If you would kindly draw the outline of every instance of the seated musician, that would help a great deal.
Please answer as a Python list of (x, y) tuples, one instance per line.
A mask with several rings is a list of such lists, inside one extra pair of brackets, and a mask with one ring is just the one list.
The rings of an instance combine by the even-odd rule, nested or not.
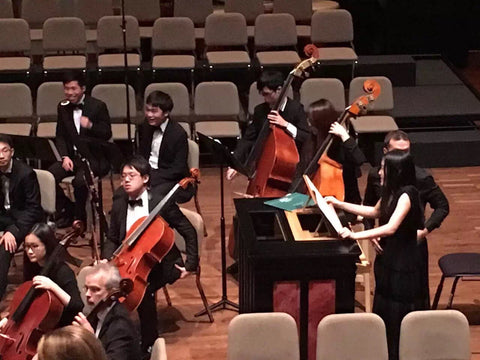
[[(147, 96), (144, 112), (145, 118), (145, 122), (139, 126), (139, 154), (143, 156), (149, 162), (152, 169), (150, 183), (153, 192), (157, 192), (161, 195), (165, 195), (178, 182), (189, 175), (189, 170), (187, 162), (188, 154), (188, 146), (187, 135), (184, 129), (175, 121), (169, 117), (174, 105), (170, 96), (162, 91), (154, 91)], [(175, 198), (177, 202), (182, 203), (187, 202), (194, 195), (195, 189), (192, 184), (186, 190), (180, 189)]]
[[(195, 229), (174, 202), (167, 208), (161, 211), (161, 215), (168, 224), (182, 235), (186, 243), (186, 263), (184, 264), (178, 248), (174, 245), (162, 261), (154, 266), (148, 278), (149, 284), (142, 302), (138, 308), (141, 327), (142, 349), (145, 353), (151, 347), (158, 336), (157, 325), (157, 316), (154, 292), (166, 284), (171, 284), (179, 278), (183, 278), (196, 270), (198, 265), (198, 258), (197, 237)], [(123, 165), (121, 170), (123, 194), (115, 196), (112, 207), (109, 233), (102, 249), (102, 258), (110, 258), (126, 236), (127, 232), (135, 221), (141, 217), (148, 216), (150, 212), (159, 202), (164, 197), (157, 192), (149, 191), (150, 165), (142, 156), (134, 156)]]
[(56, 197), (56, 208), (59, 215), (56, 225), (60, 228), (71, 226), (74, 218), (86, 222), (86, 212), (85, 207), (88, 195), (88, 191), (83, 173), (84, 167), (81, 161), (81, 156), (87, 157), (93, 172), (96, 176), (106, 175), (110, 168), (108, 161), (99, 154), (91, 155), (87, 145), (79, 142), (83, 136), (105, 141), (110, 139), (112, 135), (109, 113), (105, 103), (85, 94), (85, 78), (81, 72), (67, 72), (63, 80), (65, 100), (59, 103), (57, 111), (58, 115), (55, 142), (63, 161), (54, 163), (49, 169), (58, 185), (64, 177), (74, 176), (72, 183), (76, 204), (75, 206), (65, 195), (62, 189), (57, 185)]
[[(119, 301), (114, 301), (112, 304), (108, 303), (107, 307), (99, 310), (96, 314), (90, 314), (87, 318), (83, 313), (79, 313), (75, 318), (73, 325), (81, 326), (97, 336), (104, 348), (108, 360), (141, 360), (139, 338), (127, 309)], [(104, 300), (114, 291), (119, 289), (121, 278), (117, 268), (113, 264), (105, 263), (100, 263), (86, 269), (85, 285), (87, 304), (94, 307)]]
[[(342, 165), (342, 175), (345, 193), (345, 201), (350, 203), (361, 204), (361, 198), (358, 186), (357, 178), (361, 176), (361, 171), (359, 167), (362, 163), (367, 162), (365, 156), (358, 146), (357, 143), (344, 126), (336, 122), (339, 115), (331, 102), (325, 99), (321, 99), (312, 103), (309, 107), (307, 112), (308, 120), (310, 124), (310, 135), (301, 150), (300, 155), (300, 161), (297, 166), (292, 185), (295, 184), (296, 180), (303, 175), (307, 167), (317, 151), (329, 134), (335, 135), (332, 144), (327, 152), (328, 157)], [(298, 190), (290, 188), (291, 191)], [(326, 196), (331, 194), (322, 194)], [(354, 218), (348, 220), (354, 221)]]
[[(58, 244), (54, 232), (49, 225), (42, 223), (36, 223), (25, 238), (24, 249), (24, 281), (31, 281), (36, 289), (48, 290), (54, 293), (58, 298), (64, 307), (62, 315), (57, 325), (59, 327), (69, 325), (73, 320), (76, 314), (83, 309), (83, 304), (77, 284), (75, 274), (67, 264), (61, 260), (57, 261), (47, 276), (39, 275), (51, 255)], [(1, 323), (4, 324), (6, 319), (3, 319)]]
[[(298, 149), (299, 149), (308, 136), (308, 125), (303, 107), (298, 101), (286, 97), (280, 106), (280, 111), (271, 110), (275, 105), (279, 98), (285, 79), (281, 72), (273, 71), (264, 71), (257, 82), (257, 89), (264, 99), (264, 103), (259, 104), (255, 107), (252, 121), (248, 126), (243, 136), (239, 141), (234, 154), (242, 163), (245, 163), (252, 148), (265, 122), (267, 121), (284, 129), (290, 135), (294, 138)], [(230, 180), (237, 174), (234, 169), (229, 168), (227, 171), (227, 179)]]
[(12, 138), (7, 135), (0, 134), (0, 182), (1, 186), (0, 193), (0, 231), (4, 231), (0, 238), (0, 301), (6, 293), (8, 270), (13, 256), (18, 247), (23, 241), (28, 232), (34, 224), (44, 219), (44, 214), (40, 200), (40, 191), (38, 181), (35, 172), (28, 166), (22, 162), (14, 158), (14, 151)]

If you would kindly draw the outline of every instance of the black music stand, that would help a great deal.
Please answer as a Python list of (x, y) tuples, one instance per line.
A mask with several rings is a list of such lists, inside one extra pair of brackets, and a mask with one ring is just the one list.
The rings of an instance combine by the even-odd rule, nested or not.
[[(218, 164), (220, 170), (219, 174), (220, 178), (221, 206), (220, 226), (221, 230), (221, 256), (222, 292), (222, 297), (218, 302), (210, 306), (210, 310), (213, 311), (225, 309), (234, 311), (238, 311), (239, 305), (229, 300), (227, 296), (226, 263), (226, 241), (225, 226), (224, 203), (224, 176), (223, 172), (225, 166), (231, 167), (240, 173), (250, 178), (251, 176), (251, 172), (241, 164), (219, 140), (205, 135), (197, 131), (198, 139), (202, 142), (212, 155), (214, 162)], [(202, 315), (206, 313), (205, 310), (197, 315)], [(229, 305), (233, 308), (228, 308)]]
[(15, 151), (15, 157), (21, 159), (28, 159), (44, 161), (51, 162), (62, 161), (61, 157), (54, 143), (51, 139), (36, 137), (25, 136), (17, 135), (9, 135), (13, 141), (13, 147)]

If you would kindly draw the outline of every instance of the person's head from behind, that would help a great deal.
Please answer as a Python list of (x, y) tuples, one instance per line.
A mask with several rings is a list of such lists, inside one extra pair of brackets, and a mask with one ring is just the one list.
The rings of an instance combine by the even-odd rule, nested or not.
[(117, 268), (113, 265), (109, 263), (99, 263), (91, 267), (90, 267), (85, 270), (85, 294), (88, 305), (93, 306), (97, 305), (101, 301), (105, 299), (114, 291), (119, 289), (120, 285), (121, 277)]
[(147, 160), (137, 154), (127, 160), (121, 167), (121, 173), (122, 185), (125, 191), (129, 196), (130, 198), (134, 199), (141, 195), (146, 188), (148, 187), (150, 178), (151, 167)]
[(13, 141), (12, 137), (8, 135), (4, 134), (0, 134), (0, 171), (4, 172), (7, 171), (10, 164), (10, 162), (14, 154)]
[(144, 111), (145, 117), (151, 126), (159, 126), (168, 119), (169, 115), (173, 108), (173, 102), (171, 97), (167, 93), (160, 91), (154, 91), (147, 96)]
[(69, 71), (64, 74), (63, 78), (64, 94), (67, 100), (75, 104), (79, 103), (81, 101), (86, 89), (85, 77), (81, 71)]
[(25, 279), (29, 280), (34, 276), (38, 274), (40, 267), (43, 266), (58, 244), (54, 231), (47, 223), (36, 223), (31, 229), (25, 238), (24, 247), (24, 269)]
[(412, 155), (408, 151), (395, 149), (386, 153), (383, 158), (381, 167), (379, 171), (379, 174), (381, 178), (381, 182), (387, 194), (392, 194), (402, 187), (408, 185), (416, 185), (415, 167)]
[(395, 150), (410, 151), (410, 140), (408, 136), (404, 131), (400, 130), (395, 130), (390, 132), (385, 136), (383, 148), (383, 153), (385, 154), (390, 151)]
[(107, 360), (105, 352), (101, 343), (94, 334), (79, 326), (70, 325), (55, 330), (43, 336), (40, 340), (37, 348), (38, 360)]
[(338, 114), (333, 105), (329, 100), (322, 98), (310, 104), (307, 111), (308, 120), (311, 126), (317, 130), (318, 138), (323, 140), (328, 134), (331, 124), (335, 122), (338, 118)]
[(263, 96), (265, 102), (271, 106), (274, 106), (279, 97), (282, 88), (284, 83), (284, 77), (282, 73), (277, 71), (264, 71), (261, 75), (256, 84), (258, 90), (261, 96)]

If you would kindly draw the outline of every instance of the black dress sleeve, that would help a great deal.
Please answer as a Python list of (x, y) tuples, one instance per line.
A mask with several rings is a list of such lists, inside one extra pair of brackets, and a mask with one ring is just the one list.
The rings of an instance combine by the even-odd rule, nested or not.
[(74, 318), (79, 312), (83, 310), (84, 305), (81, 298), (80, 293), (74, 272), (62, 261), (55, 269), (52, 273), (51, 279), (68, 294), (69, 294), (71, 298), (68, 304), (64, 308), (58, 327), (69, 325), (71, 324)]

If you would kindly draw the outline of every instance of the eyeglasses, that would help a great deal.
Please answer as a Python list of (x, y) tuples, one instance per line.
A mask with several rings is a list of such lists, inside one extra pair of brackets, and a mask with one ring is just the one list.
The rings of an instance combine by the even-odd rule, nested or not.
[(28, 244), (24, 243), (24, 247), (25, 251), (27, 251), (31, 249), (32, 251), (36, 251), (42, 246), (38, 244)]
[(4, 149), (0, 149), (0, 153), (7, 155), (9, 153), (14, 149), (10, 148), (2, 148)]
[(127, 178), (131, 180), (132, 180), (137, 177), (141, 175), (140, 174), (134, 173), (122, 173), (121, 178), (122, 180), (126, 180)]
[(265, 91), (266, 90), (263, 90), (259, 91), (259, 94), (264, 97), (267, 97), (273, 95), (276, 91), (269, 90)]

